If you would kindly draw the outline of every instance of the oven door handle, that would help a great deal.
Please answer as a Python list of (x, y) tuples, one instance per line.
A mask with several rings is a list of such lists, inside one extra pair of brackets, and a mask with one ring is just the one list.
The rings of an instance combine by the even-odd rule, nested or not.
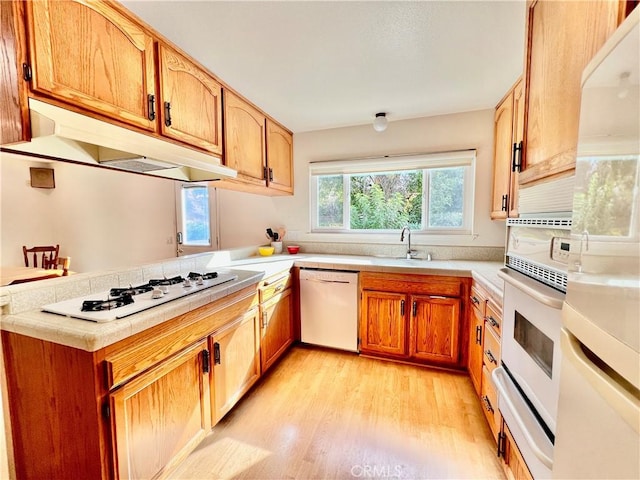
[(553, 459), (546, 454), (531, 435), (525, 421), (522, 418), (510, 395), (509, 390), (505, 382), (506, 372), (503, 367), (498, 367), (493, 371), (491, 376), (500, 396), (499, 402), (504, 401), (506, 405), (513, 415), (517, 423), (532, 451), (541, 462), (551, 470), (553, 466)]
[[(565, 295), (559, 296), (559, 292), (554, 292), (555, 296), (547, 295), (542, 289), (540, 283), (535, 280), (529, 278), (522, 274), (519, 274), (521, 278), (517, 278), (515, 273), (505, 268), (503, 268), (498, 271), (498, 276), (504, 280), (536, 300), (548, 306), (561, 311)], [(544, 286), (550, 290), (552, 288)]]

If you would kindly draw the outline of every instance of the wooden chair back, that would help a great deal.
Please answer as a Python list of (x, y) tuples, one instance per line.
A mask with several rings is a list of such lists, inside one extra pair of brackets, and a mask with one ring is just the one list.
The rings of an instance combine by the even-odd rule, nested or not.
[[(33, 263), (32, 267), (36, 268), (51, 269), (56, 269), (58, 265), (59, 244), (54, 246), (37, 246), (30, 248), (23, 246), (23, 251), (25, 266), (30, 268), (29, 259), (30, 254), (34, 262)], [(41, 260), (38, 266), (38, 256)]]

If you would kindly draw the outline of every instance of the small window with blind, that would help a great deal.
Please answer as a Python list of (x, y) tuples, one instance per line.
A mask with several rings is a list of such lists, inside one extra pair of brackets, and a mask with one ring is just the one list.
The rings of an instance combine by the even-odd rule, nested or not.
[(365, 159), (316, 162), (310, 164), (311, 186), (311, 206), (312, 230), (316, 232), (384, 232), (409, 226), (412, 230), (438, 234), (470, 234), (472, 229), (473, 193), (475, 166), (475, 150), (442, 153)]

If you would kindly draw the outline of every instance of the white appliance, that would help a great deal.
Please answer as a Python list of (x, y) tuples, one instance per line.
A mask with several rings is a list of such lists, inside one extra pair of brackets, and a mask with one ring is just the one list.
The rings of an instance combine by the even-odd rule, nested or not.
[(305, 343), (356, 352), (358, 351), (358, 272), (352, 272), (306, 269), (300, 269), (300, 304), (301, 326), (301, 341)]
[[(504, 267), (499, 274), (505, 281), (503, 310), (501, 366), (492, 371), (492, 378), (498, 393), (498, 406), (530, 471), (534, 478), (550, 478), (553, 461), (560, 373), (562, 362), (560, 343), (561, 331), (561, 310), (565, 297), (569, 251), (571, 218), (568, 213), (571, 198), (569, 196), (553, 205), (555, 212), (531, 214), (507, 221), (507, 248)], [(525, 200), (525, 208), (531, 211), (548, 207), (548, 192), (566, 188), (563, 180), (559, 183), (544, 184), (543, 190), (534, 189)], [(498, 450), (501, 454), (503, 438), (501, 434)], [(544, 199), (540, 205), (537, 199)]]
[(579, 478), (640, 478), (640, 153), (640, 99), (639, 78), (640, 48), (640, 10), (636, 7), (584, 71), (574, 198), (574, 209), (566, 300), (562, 312), (562, 348), (563, 354), (553, 476), (558, 479)]
[(96, 293), (89, 296), (75, 298), (43, 306), (42, 311), (100, 323), (116, 320), (198, 292), (237, 280), (239, 276), (231, 270), (212, 272), (202, 274), (192, 272), (185, 276), (150, 280), (146, 284), (121, 288), (115, 287), (108, 291)]

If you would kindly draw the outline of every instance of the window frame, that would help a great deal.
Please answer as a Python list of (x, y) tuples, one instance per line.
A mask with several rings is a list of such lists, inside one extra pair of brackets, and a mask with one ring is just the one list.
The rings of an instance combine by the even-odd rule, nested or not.
[[(411, 170), (423, 170), (422, 229), (411, 230), (418, 234), (441, 235), (473, 235), (474, 198), (475, 182), (476, 149), (437, 153), (375, 157), (359, 159), (313, 162), (309, 163), (310, 221), (310, 233), (336, 233), (353, 235), (358, 234), (382, 234), (396, 232), (397, 229), (357, 229), (345, 228), (345, 225), (350, 225), (350, 182), (347, 181), (351, 175), (366, 174), (379, 174)], [(429, 170), (445, 168), (465, 166), (463, 180), (463, 223), (461, 227), (429, 227), (429, 196), (431, 185)], [(347, 199), (343, 204), (343, 225), (339, 227), (318, 227), (318, 176), (343, 176), (343, 199)]]

